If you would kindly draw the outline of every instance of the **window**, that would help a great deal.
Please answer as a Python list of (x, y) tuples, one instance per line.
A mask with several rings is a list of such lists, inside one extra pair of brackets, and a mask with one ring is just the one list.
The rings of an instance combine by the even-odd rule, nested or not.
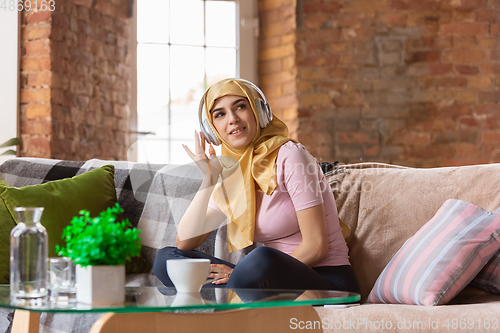
[[(254, 1), (231, 1), (209, 0), (137, 0), (137, 124), (138, 140), (136, 144), (138, 162), (182, 164), (192, 162), (182, 147), (182, 143), (194, 148), (194, 130), (199, 130), (198, 113), (200, 99), (207, 87), (221, 79), (229, 77), (244, 77), (255, 81), (255, 76), (252, 72), (245, 75), (240, 71), (241, 55), (247, 43), (240, 40), (245, 28), (240, 29), (240, 21), (242, 9), (246, 15), (250, 10), (243, 8)], [(245, 24), (252, 30), (255, 25)], [(255, 39), (255, 33), (250, 35)]]
[[(0, 100), (2, 103), (2, 109), (0, 112), (0, 144), (14, 137), (18, 137), (17, 128), (17, 119), (19, 100), (18, 102), (19, 79), (19, 22), (20, 15), (18, 11), (2, 10), (0, 12), (0, 44), (2, 48), (2, 52), (0, 52)], [(13, 156), (0, 156), (0, 163), (12, 157)], [(0, 153), (6, 150), (0, 149)]]

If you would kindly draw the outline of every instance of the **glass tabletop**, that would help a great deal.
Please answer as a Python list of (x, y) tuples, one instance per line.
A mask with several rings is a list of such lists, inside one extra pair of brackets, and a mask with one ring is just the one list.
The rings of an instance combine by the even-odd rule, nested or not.
[(75, 313), (92, 312), (103, 312), (126, 313), (190, 310), (220, 310), (254, 308), (271, 307), (279, 307), (308, 305), (347, 304), (360, 302), (360, 294), (350, 292), (322, 290), (277, 290), (214, 288), (203, 288), (199, 294), (177, 294), (175, 288), (159, 287), (126, 287), (126, 300), (123, 305), (113, 306), (92, 306), (79, 303), (54, 303), (47, 300), (39, 300), (24, 304), (12, 302), (8, 285), (0, 285), (0, 307), (5, 308), (54, 313), (59, 312)]

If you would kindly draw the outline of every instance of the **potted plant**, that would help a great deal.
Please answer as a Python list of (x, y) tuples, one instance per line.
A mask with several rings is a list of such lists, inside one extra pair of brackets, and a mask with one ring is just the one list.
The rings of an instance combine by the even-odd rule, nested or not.
[[(19, 145), (20, 144), (20, 140), (17, 138), (13, 138), (9, 140), (1, 144), (0, 143), (0, 148), (5, 148)], [(16, 151), (13, 149), (9, 149), (0, 154), (0, 156), (9, 155), (16, 155)]]
[(63, 231), (62, 239), (67, 243), (65, 247), (56, 246), (57, 255), (69, 257), (76, 264), (77, 302), (94, 305), (110, 305), (123, 303), (125, 299), (125, 262), (135, 256), (139, 256), (141, 251), (140, 230), (132, 228), (128, 219), (117, 223), (117, 217), (124, 211), (118, 204), (100, 213), (99, 217), (91, 218), (89, 212), (85, 210), (80, 211), (80, 216), (75, 216), (67, 227)]

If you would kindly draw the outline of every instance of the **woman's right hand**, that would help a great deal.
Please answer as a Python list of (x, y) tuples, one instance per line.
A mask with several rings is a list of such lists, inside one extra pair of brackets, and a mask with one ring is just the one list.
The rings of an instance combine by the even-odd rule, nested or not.
[(205, 153), (205, 142), (206, 140), (203, 133), (198, 133), (195, 130), (195, 153), (191, 152), (189, 148), (183, 144), (183, 147), (191, 158), (196, 163), (203, 173), (205, 177), (209, 178), (211, 180), (211, 184), (214, 185), (217, 183), (220, 174), (222, 170), (219, 160), (216, 155), (215, 151), (212, 145), (210, 145), (209, 150), (210, 158)]

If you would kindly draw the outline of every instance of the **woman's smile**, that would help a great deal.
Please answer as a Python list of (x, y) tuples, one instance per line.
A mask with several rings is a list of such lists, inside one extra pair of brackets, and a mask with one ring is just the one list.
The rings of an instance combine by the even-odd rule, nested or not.
[(238, 128), (230, 132), (230, 135), (236, 136), (240, 136), (246, 128), (247, 127), (242, 127), (244, 128)]

